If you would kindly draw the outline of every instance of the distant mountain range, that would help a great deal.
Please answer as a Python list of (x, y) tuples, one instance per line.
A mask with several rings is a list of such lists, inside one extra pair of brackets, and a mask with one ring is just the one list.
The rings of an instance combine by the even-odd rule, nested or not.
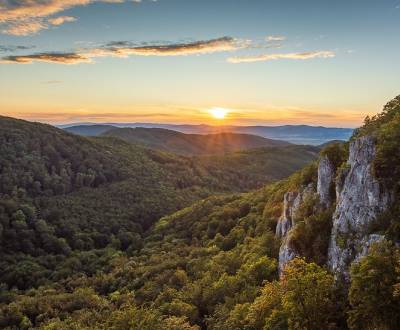
[(201, 155), (225, 153), (235, 151), (265, 147), (289, 146), (290, 143), (283, 141), (268, 139), (259, 136), (246, 134), (225, 133), (209, 134), (205, 135), (199, 134), (187, 134), (171, 130), (156, 128), (139, 128), (116, 128), (105, 131), (101, 136), (110, 136), (120, 138), (128, 142), (135, 143), (154, 149), (170, 152), (183, 155)]
[(164, 124), (142, 123), (107, 123), (103, 124), (85, 123), (74, 123), (57, 126), (76, 134), (88, 136), (96, 136), (104, 133), (113, 128), (159, 128), (166, 129), (188, 134), (213, 134), (225, 132), (244, 134), (257, 135), (264, 138), (281, 140), (297, 144), (302, 144), (319, 145), (332, 140), (349, 140), (354, 130), (350, 128), (335, 128), (318, 126), (300, 125), (268, 126), (222, 126), (200, 125), (182, 125)]

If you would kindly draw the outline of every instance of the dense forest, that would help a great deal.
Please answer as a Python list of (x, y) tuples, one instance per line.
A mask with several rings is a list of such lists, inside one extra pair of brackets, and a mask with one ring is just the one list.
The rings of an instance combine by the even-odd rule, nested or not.
[(318, 149), (311, 147), (289, 146), (286, 151), (270, 148), (252, 150), (209, 159), (182, 157), (145, 148), (114, 138), (87, 138), (73, 135), (50, 126), (2, 117), (0, 121), (0, 243), (0, 281), (10, 287), (26, 289), (64, 278), (75, 272), (91, 275), (104, 268), (114, 255), (120, 253), (134, 254), (142, 247), (144, 233), (160, 218), (213, 194), (245, 190), (259, 187), (266, 183), (286, 176), (316, 157)]
[[(280, 272), (278, 268), (281, 240), (275, 229), (282, 214), (285, 193), (317, 186), (319, 161), (325, 157), (331, 160), (336, 182), (348, 170), (349, 144), (329, 144), (321, 151), (319, 160), (300, 160), (303, 168), (287, 178), (276, 182), (294, 169), (283, 161), (296, 155), (296, 146), (260, 149), (219, 156), (187, 158), (148, 149), (112, 138), (83, 138), (46, 126), (1, 118), (0, 226), (1, 246), (0, 328), (16, 329), (281, 329), (397, 329), (400, 322), (400, 256), (397, 243), (400, 239), (400, 96), (387, 104), (379, 115), (366, 119), (364, 126), (356, 130), (350, 142), (365, 136), (372, 137), (377, 145), (372, 170), (382, 188), (390, 192), (390, 203), (386, 211), (379, 216), (368, 231), (381, 234), (384, 239), (374, 242), (363, 256), (349, 265), (350, 281), (344, 281), (329, 270), (327, 259), (335, 203), (324, 208), (316, 195), (303, 201), (296, 213), (296, 225), (290, 233), (291, 245), (298, 253)], [(350, 231), (349, 237), (339, 237), (337, 244), (344, 245), (359, 233)], [(260, 171), (261, 167), (283, 171), (274, 177)], [(313, 150), (301, 146), (303, 155), (313, 159)], [(331, 189), (331, 198), (335, 201), (336, 189)], [(253, 179), (243, 176), (254, 173)], [(272, 157), (278, 161), (271, 165)]]

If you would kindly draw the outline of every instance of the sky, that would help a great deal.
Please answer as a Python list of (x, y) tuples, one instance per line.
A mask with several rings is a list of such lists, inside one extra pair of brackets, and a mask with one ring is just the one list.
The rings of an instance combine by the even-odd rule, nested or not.
[[(365, 116), (379, 112), (385, 103), (400, 93), (400, 0), (335, 0), (135, 0), (0, 0), (0, 115), (56, 124), (75, 122), (132, 122), (204, 124), (261, 125), (301, 124), (347, 127), (355, 127), (361, 124)], [(224, 119), (215, 117), (216, 109), (223, 109)]]

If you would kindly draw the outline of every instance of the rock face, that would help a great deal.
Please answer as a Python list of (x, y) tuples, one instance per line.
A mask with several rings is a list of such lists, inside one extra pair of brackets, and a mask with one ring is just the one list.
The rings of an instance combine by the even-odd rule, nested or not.
[(296, 213), (305, 199), (312, 196), (317, 192), (320, 201), (320, 207), (323, 209), (328, 208), (332, 203), (331, 190), (334, 184), (335, 170), (334, 166), (327, 156), (323, 156), (320, 161), (318, 168), (318, 174), (317, 191), (314, 188), (312, 183), (305, 187), (304, 187), (298, 192), (289, 192), (284, 195), (284, 207), (282, 215), (279, 220), (276, 229), (276, 236), (282, 239), (279, 254), (279, 273), (281, 273), (286, 263), (295, 258), (298, 254), (291, 245), (290, 234), (291, 229), (296, 226)]
[(326, 155), (320, 159), (318, 169), (318, 173), (317, 192), (319, 196), (321, 205), (327, 208), (332, 204), (332, 200), (331, 193), (333, 187), (335, 176), (335, 167)]
[(317, 192), (311, 184), (297, 192), (289, 192), (285, 194), (283, 213), (278, 222), (276, 230), (276, 236), (282, 239), (279, 255), (279, 272), (281, 273), (286, 263), (299, 255), (291, 245), (290, 231), (296, 226), (296, 213), (306, 198), (312, 194), (318, 193), (320, 203), (317, 207), (316, 212), (326, 209), (335, 203), (334, 196), (332, 196), (333, 186), (336, 181), (336, 207), (332, 218), (333, 223), (328, 253), (328, 266), (337, 277), (349, 282), (349, 268), (351, 263), (358, 260), (367, 253), (372, 243), (383, 240), (383, 236), (370, 231), (371, 226), (378, 216), (388, 208), (391, 199), (390, 194), (379, 182), (374, 176), (372, 172), (373, 161), (375, 157), (375, 143), (373, 137), (365, 136), (351, 142), (347, 166), (340, 168), (337, 174), (335, 167), (326, 155), (320, 159), (318, 170)]
[(281, 273), (286, 263), (295, 258), (297, 255), (296, 251), (291, 247), (290, 240), (290, 231), (296, 224), (296, 213), (304, 200), (309, 196), (315, 193), (314, 186), (311, 184), (306, 187), (302, 189), (298, 192), (287, 192), (284, 196), (284, 207), (282, 215), (278, 221), (276, 229), (276, 236), (282, 239), (279, 254), (279, 273)]
[(349, 153), (348, 167), (339, 173), (336, 186), (337, 202), (335, 211), (333, 217), (333, 225), (328, 254), (328, 265), (337, 277), (341, 277), (345, 280), (349, 281), (349, 267), (352, 262), (357, 260), (362, 256), (368, 253), (369, 246), (375, 241), (381, 240), (383, 237), (375, 234), (370, 235), (369, 228), (378, 215), (387, 209), (390, 199), (390, 194), (382, 188), (379, 182), (373, 175), (371, 170), (375, 154), (374, 138), (366, 136), (351, 142)]

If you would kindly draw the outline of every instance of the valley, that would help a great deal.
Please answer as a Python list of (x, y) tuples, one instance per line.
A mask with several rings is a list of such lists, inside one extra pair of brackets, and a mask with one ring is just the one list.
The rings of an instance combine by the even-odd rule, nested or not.
[[(371, 324), (393, 330), (398, 323), (399, 253), (395, 243), (400, 239), (398, 202), (400, 177), (398, 169), (400, 101), (399, 97), (386, 105), (382, 113), (366, 120), (365, 125), (355, 132), (349, 143), (330, 143), (321, 150), (305, 146), (283, 145), (217, 155), (184, 157), (129, 143), (114, 137), (86, 138), (69, 134), (53, 127), (1, 118), (2, 158), (1, 184), (2, 256), (0, 323), (2, 327), (57, 329), (140, 329), (314, 329), (367, 328)], [(52, 146), (39, 147), (51, 135)], [(17, 175), (13, 176), (7, 171), (11, 166)], [(291, 168), (291, 159), (297, 162)]]

